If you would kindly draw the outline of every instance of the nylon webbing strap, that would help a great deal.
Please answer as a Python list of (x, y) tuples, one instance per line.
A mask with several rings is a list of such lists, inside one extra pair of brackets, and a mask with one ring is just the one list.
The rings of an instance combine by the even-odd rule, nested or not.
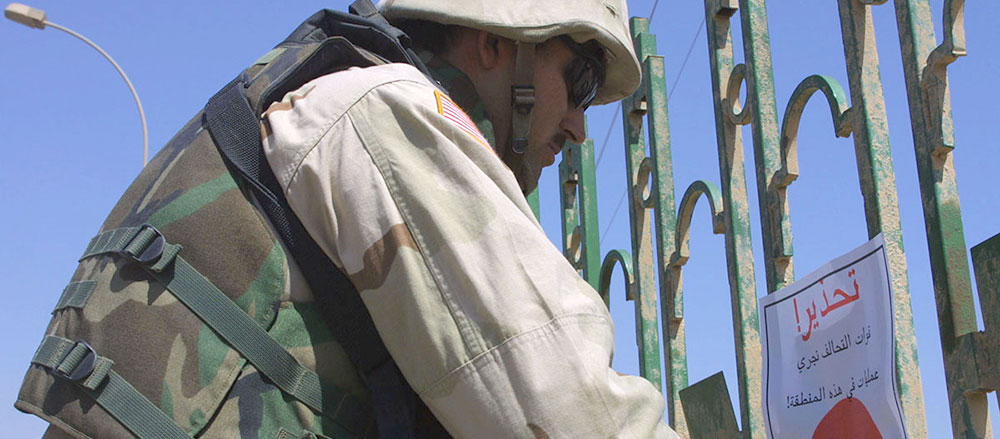
[[(352, 433), (360, 435), (367, 423), (364, 415), (368, 412), (359, 400), (347, 392), (328, 384), (324, 390), (316, 373), (304, 367), (247, 314), (211, 282), (181, 257), (164, 255), (145, 262), (144, 266), (168, 266), (172, 262), (172, 269), (150, 270), (151, 274), (155, 277), (178, 299), (279, 388), (316, 411), (328, 414), (336, 422)], [(149, 249), (138, 246), (135, 242), (144, 242), (153, 246), (163, 238), (155, 228), (146, 226), (109, 230), (95, 238), (85, 255), (91, 256), (108, 253), (115, 253), (147, 255)], [(155, 232), (159, 237), (148, 239), (149, 230)], [(103, 235), (112, 235), (115, 239), (99, 239)], [(173, 261), (163, 261), (170, 256)]]
[[(264, 156), (259, 120), (245, 96), (245, 82), (240, 76), (211, 98), (204, 111), (204, 122), (226, 161), (252, 189), (265, 214), (269, 217), (276, 232), (300, 268), (315, 296), (317, 305), (324, 316), (324, 320), (370, 388), (380, 388), (386, 391), (371, 393), (380, 436), (398, 438), (413, 437), (415, 409), (402, 412), (386, 409), (395, 405), (393, 400), (402, 399), (412, 392), (391, 359), (357, 290), (309, 235), (290, 207)], [(371, 382), (386, 378), (391, 373), (396, 374), (396, 378), (377, 384)]]
[[(242, 76), (235, 79), (210, 99), (204, 110), (204, 123), (224, 158), (244, 182), (248, 183), (283, 243), (303, 272), (332, 331), (351, 359), (364, 375), (391, 359), (375, 329), (369, 313), (353, 285), (314, 241), (291, 209), (264, 155), (259, 118), (247, 100), (245, 90), (249, 85)], [(384, 38), (405, 34), (389, 25), (370, 22), (362, 24), (378, 32), (368, 35), (372, 39), (377, 34)], [(366, 18), (380, 16), (369, 0), (360, 0), (350, 7), (365, 10)], [(414, 54), (414, 62), (426, 69)], [(395, 46), (402, 48), (400, 41), (394, 38)], [(286, 77), (275, 71), (274, 77)]]
[[(203, 121), (229, 168), (248, 184), (284, 245), (301, 270), (316, 298), (316, 303), (328, 326), (370, 389), (381, 389), (371, 393), (380, 437), (406, 438), (414, 436), (414, 406), (403, 407), (397, 402), (416, 398), (392, 360), (357, 290), (309, 235), (288, 204), (264, 154), (259, 114), (255, 113), (246, 95), (249, 80), (242, 74), (212, 97), (205, 107)], [(354, 16), (342, 17), (351, 26), (342, 26), (344, 30), (360, 28), (365, 47), (383, 47), (404, 55), (407, 61), (430, 77), (429, 71), (410, 47), (409, 37), (383, 19), (369, 0), (361, 0), (351, 5), (352, 11), (359, 12), (364, 18)], [(307, 29), (301, 35), (301, 40), (287, 41), (281, 44), (304, 44), (315, 31)], [(270, 78), (286, 78), (290, 76), (275, 72)], [(252, 102), (264, 108), (268, 102)], [(278, 82), (267, 88), (281, 88)], [(296, 64), (288, 70), (302, 68)], [(326, 36), (338, 35), (322, 32)]]
[(523, 154), (527, 149), (531, 126), (531, 113), (535, 102), (534, 77), (534, 69), (535, 43), (517, 42), (514, 79), (511, 89), (511, 99), (512, 151), (518, 154)]
[(405, 57), (407, 62), (421, 71), (430, 81), (433, 85), (437, 83), (433, 76), (411, 47), (411, 40), (403, 31), (391, 25), (378, 10), (371, 0), (356, 0), (349, 5), (349, 11), (353, 14), (365, 18), (373, 25), (374, 29), (380, 32), (389, 38), (398, 50), (402, 52)]
[[(251, 184), (263, 209), (272, 222), (276, 231), (300, 267), (325, 314), (333, 332), (352, 360), (364, 373), (386, 360), (389, 356), (375, 331), (373, 323), (356, 290), (343, 274), (338, 271), (327, 256), (311, 238), (291, 211), (274, 176), (271, 172), (264, 156), (258, 119), (244, 97), (242, 81), (236, 80), (211, 99), (205, 109), (207, 124), (223, 155), (239, 172), (243, 180)], [(335, 306), (322, 306), (329, 302), (336, 302)]]
[(144, 225), (137, 227), (126, 227), (108, 230), (99, 234), (92, 239), (80, 260), (93, 256), (108, 253), (121, 253), (142, 264), (148, 269), (155, 272), (160, 272), (171, 263), (180, 250), (180, 246), (167, 243), (158, 230), (151, 226)]
[(32, 363), (42, 366), (50, 370), (52, 374), (75, 382), (106, 411), (140, 439), (191, 439), (192, 437), (155, 405), (112, 369), (113, 361), (99, 355), (87, 344), (81, 341), (72, 341), (61, 337), (49, 335), (45, 338), (32, 359)]
[(110, 230), (103, 232), (92, 238), (83, 255), (79, 258), (81, 261), (86, 258), (111, 251), (117, 252), (122, 250), (135, 236), (139, 231), (141, 227), (125, 227)]
[(369, 0), (359, 0), (352, 3), (349, 7), (349, 11), (354, 14), (368, 19), (380, 26), (388, 27), (390, 26), (388, 22), (380, 13), (375, 5)]
[(66, 308), (83, 308), (86, 304), (94, 290), (97, 282), (93, 280), (84, 280), (86, 281), (73, 282), (66, 286), (52, 313), (54, 313)]

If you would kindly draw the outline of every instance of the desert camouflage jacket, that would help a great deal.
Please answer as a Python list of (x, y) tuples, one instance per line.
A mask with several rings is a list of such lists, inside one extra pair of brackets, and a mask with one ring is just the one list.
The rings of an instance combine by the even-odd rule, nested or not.
[[(613, 348), (613, 323), (603, 302), (546, 237), (527, 204), (514, 177), (490, 146), (492, 133), (483, 134), (475, 122), (413, 67), (399, 63), (366, 68), (355, 68), (317, 78), (270, 107), (261, 118), (266, 156), (295, 214), (328, 255), (356, 285), (388, 349), (412, 387), (451, 434), (457, 437), (602, 437), (676, 438), (663, 421), (664, 399), (646, 379), (618, 374), (610, 367)], [(308, 295), (308, 288), (292, 274), (292, 297)]]

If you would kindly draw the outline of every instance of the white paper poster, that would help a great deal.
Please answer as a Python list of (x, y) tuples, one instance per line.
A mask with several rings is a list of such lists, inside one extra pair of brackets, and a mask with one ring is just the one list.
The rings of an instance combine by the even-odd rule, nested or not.
[(882, 234), (873, 240), (778, 291), (760, 299), (761, 328), (764, 364), (763, 394), (765, 427), (771, 439), (894, 439), (906, 437), (895, 377), (895, 345), (891, 282)]

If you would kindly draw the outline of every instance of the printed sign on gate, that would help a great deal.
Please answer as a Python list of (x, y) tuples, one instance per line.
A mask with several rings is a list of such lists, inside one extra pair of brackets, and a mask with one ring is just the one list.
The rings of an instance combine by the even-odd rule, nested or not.
[(895, 375), (895, 341), (891, 282), (882, 234), (862, 246), (830, 262), (814, 272), (776, 292), (760, 299), (764, 371), (763, 387), (764, 419), (768, 437), (775, 439), (826, 439), (843, 438), (866, 439), (894, 439), (906, 437)]

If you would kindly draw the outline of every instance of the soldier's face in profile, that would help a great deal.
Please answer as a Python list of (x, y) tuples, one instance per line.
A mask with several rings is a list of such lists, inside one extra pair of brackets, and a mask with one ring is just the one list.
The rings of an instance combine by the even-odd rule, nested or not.
[(570, 99), (566, 71), (578, 56), (562, 40), (555, 38), (537, 46), (534, 67), (535, 104), (531, 116), (532, 121), (528, 147), (522, 156), (508, 152), (505, 156), (505, 160), (511, 168), (524, 192), (528, 193), (534, 189), (543, 168), (551, 165), (567, 140), (580, 144), (586, 137), (584, 122), (584, 109), (577, 107)]

